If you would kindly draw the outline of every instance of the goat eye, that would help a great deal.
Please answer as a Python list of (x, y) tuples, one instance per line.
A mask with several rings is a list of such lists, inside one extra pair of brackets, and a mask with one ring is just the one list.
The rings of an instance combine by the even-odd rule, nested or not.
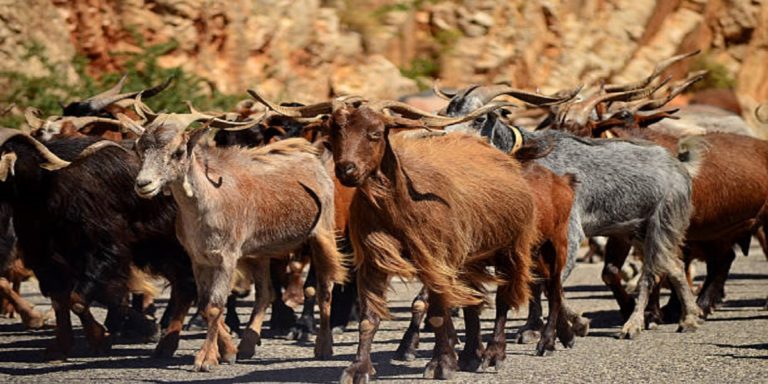
[(382, 137), (382, 133), (380, 132), (370, 132), (368, 135), (369, 139), (372, 140), (376, 141), (381, 139)]
[(185, 151), (186, 150), (182, 147), (180, 147), (173, 153), (173, 157), (177, 159), (182, 157), (184, 155)]
[(474, 120), (475, 122), (476, 123), (481, 125), (485, 123), (487, 119), (485, 116), (480, 116), (482, 117), (479, 117)]

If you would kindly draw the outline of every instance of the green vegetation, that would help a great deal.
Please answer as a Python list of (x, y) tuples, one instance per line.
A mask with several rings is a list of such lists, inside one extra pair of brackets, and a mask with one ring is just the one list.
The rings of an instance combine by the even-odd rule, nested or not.
[[(87, 58), (79, 56), (72, 62), (80, 79), (76, 84), (69, 84), (63, 66), (49, 62), (43, 49), (37, 44), (30, 45), (25, 59), (35, 59), (42, 63), (48, 74), (39, 78), (12, 71), (0, 71), (0, 106), (12, 102), (23, 108), (31, 106), (40, 109), (45, 116), (62, 113), (60, 103), (66, 104), (73, 101), (86, 98), (109, 88), (116, 83), (123, 74), (129, 75), (123, 91), (139, 90), (159, 84), (169, 77), (174, 77), (174, 81), (169, 88), (147, 101), (148, 105), (154, 109), (180, 112), (186, 109), (184, 101), (189, 100), (201, 110), (230, 110), (244, 95), (228, 95), (218, 92), (213, 84), (198, 76), (185, 72), (180, 68), (164, 68), (158, 65), (159, 57), (175, 49), (177, 44), (173, 42), (154, 45), (145, 45), (139, 37), (135, 37), (140, 49), (134, 52), (117, 52), (113, 54), (122, 67), (121, 73), (109, 73), (97, 78), (88, 75), (86, 69), (89, 63)], [(2, 116), (0, 120), (0, 126), (9, 127), (17, 127), (24, 121), (22, 116)]]
[(707, 89), (733, 89), (736, 85), (736, 81), (731, 72), (722, 64), (717, 62), (710, 55), (703, 55), (696, 60), (692, 65), (691, 72), (701, 70), (707, 70), (708, 72), (705, 78), (692, 86), (691, 91), (697, 91)]

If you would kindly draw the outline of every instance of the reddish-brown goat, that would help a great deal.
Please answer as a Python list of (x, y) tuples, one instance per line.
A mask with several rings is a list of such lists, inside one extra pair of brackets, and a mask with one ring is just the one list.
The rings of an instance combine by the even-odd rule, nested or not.
[[(506, 304), (516, 308), (525, 303), (529, 296), (530, 250), (537, 237), (534, 204), (530, 189), (523, 178), (519, 163), (476, 138), (460, 134), (423, 138), (409, 138), (402, 134), (389, 135), (389, 128), (422, 122), (390, 117), (374, 107), (344, 105), (334, 110), (330, 123), (330, 134), (337, 175), (344, 185), (358, 187), (350, 208), (350, 235), (355, 255), (361, 304), (360, 341), (355, 362), (343, 373), (342, 382), (367, 381), (374, 372), (370, 358), (371, 343), (382, 317), (387, 316), (386, 290), (391, 276), (418, 277), (429, 290), (429, 321), (435, 332), (436, 344), (432, 361), (426, 366), (425, 377), (449, 378), (458, 366), (450, 335), (450, 308), (466, 307), (467, 342), (460, 357), (461, 367), (479, 367), (485, 353), (480, 343), (479, 313), (486, 297), (483, 282), (501, 281), (500, 294)], [(496, 265), (497, 276), (488, 275), (485, 268), (490, 265)]]

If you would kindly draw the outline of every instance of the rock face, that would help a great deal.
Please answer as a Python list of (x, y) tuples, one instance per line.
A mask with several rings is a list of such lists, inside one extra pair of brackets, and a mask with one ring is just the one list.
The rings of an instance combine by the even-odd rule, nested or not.
[[(735, 82), (735, 91), (746, 117), (753, 120), (753, 109), (768, 96), (768, 1), (746, 0), (605, 0), (506, 1), (482, 0), (445, 1), (321, 0), (34, 0), (23, 1), (0, 0), (0, 70), (44, 71), (44, 66), (24, 58), (26, 45), (33, 41), (46, 50), (49, 60), (69, 67), (76, 52), (90, 59), (90, 73), (120, 70), (120, 58), (113, 53), (138, 49), (137, 35), (148, 45), (176, 40), (178, 46), (159, 60), (163, 66), (179, 66), (208, 79), (223, 92), (238, 93), (256, 84), (270, 97), (312, 102), (337, 94), (356, 93), (391, 98), (416, 91), (432, 76), (439, 76), (446, 87), (506, 80), (518, 87), (539, 87), (546, 92), (600, 79), (625, 82), (649, 74), (655, 61), (684, 51), (702, 48), (707, 65), (722, 68)], [(686, 62), (671, 71), (681, 76), (694, 62)], [(401, 75), (402, 68), (411, 78)]]

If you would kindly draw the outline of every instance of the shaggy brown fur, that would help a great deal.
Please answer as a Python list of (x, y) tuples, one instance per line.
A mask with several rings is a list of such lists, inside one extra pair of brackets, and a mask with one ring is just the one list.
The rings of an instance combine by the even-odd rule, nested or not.
[[(358, 354), (355, 363), (346, 370), (342, 380), (358, 380), (374, 373), (370, 361), (370, 344), (380, 319), (388, 315), (386, 292), (391, 275), (407, 279), (418, 277), (429, 290), (429, 317), (437, 337), (435, 353), (425, 372), (426, 376), (447, 378), (456, 367), (455, 357), (448, 333), (451, 319), (448, 314), (449, 308), (466, 307), (479, 308), (487, 299), (482, 284), (492, 282), (499, 283), (499, 297), (516, 309), (529, 298), (530, 271), (530, 251), (537, 238), (534, 203), (530, 188), (523, 178), (519, 163), (475, 137), (461, 134), (410, 138), (403, 134), (389, 134), (386, 117), (366, 107), (357, 109), (347, 106), (334, 111), (330, 124), (330, 134), (337, 176), (344, 185), (358, 187), (350, 208), (350, 235), (355, 255), (362, 316)], [(496, 276), (490, 275), (485, 269), (492, 264), (496, 266)]]

